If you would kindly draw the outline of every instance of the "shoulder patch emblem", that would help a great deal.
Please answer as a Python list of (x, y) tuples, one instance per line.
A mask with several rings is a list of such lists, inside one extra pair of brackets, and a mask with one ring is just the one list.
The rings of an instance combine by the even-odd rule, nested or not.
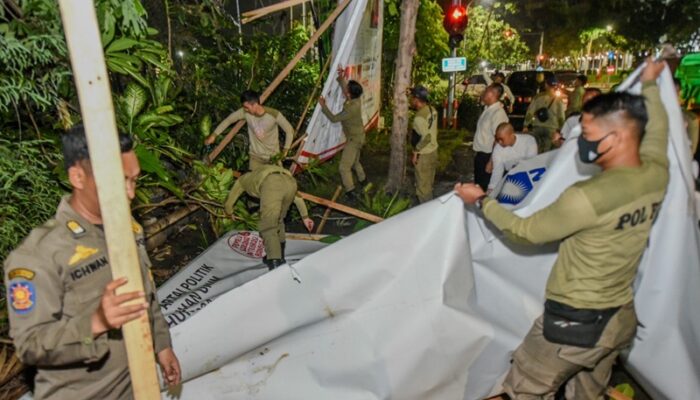
[(18, 314), (24, 314), (28, 313), (33, 309), (36, 302), (36, 292), (34, 286), (31, 282), (23, 281), (18, 281), (10, 284), (8, 289), (9, 293), (9, 298), (12, 309)]
[(67, 228), (72, 232), (74, 237), (78, 238), (84, 235), (86, 232), (85, 228), (76, 221), (74, 220), (69, 220), (66, 224)]
[(16, 268), (14, 269), (13, 269), (8, 272), (8, 276), (9, 280), (11, 280), (19, 278), (27, 280), (31, 280), (35, 277), (35, 272), (31, 270), (24, 268)]
[(88, 247), (80, 245), (76, 245), (75, 252), (71, 257), (69, 261), (69, 265), (72, 266), (83, 260), (84, 260), (97, 253), (98, 249)]
[(143, 229), (141, 225), (135, 221), (132, 220), (132, 231), (137, 234), (139, 234), (143, 232)]

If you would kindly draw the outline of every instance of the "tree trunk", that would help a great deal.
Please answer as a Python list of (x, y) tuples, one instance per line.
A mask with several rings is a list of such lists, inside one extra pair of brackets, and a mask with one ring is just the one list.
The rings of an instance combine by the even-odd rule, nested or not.
[(411, 83), (412, 60), (415, 52), (415, 35), (416, 21), (420, 0), (402, 0), (399, 45), (396, 62), (395, 75), (392, 127), (390, 160), (386, 190), (393, 192), (398, 191), (401, 187), (405, 177), (406, 151), (406, 139), (408, 128), (408, 99), (405, 93)]

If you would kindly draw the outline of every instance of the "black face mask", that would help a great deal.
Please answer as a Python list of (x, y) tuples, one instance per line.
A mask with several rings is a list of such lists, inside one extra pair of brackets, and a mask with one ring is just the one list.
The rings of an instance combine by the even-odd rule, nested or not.
[(580, 160), (584, 163), (588, 164), (593, 163), (600, 157), (610, 151), (612, 147), (608, 148), (608, 149), (601, 153), (598, 152), (598, 148), (599, 144), (614, 132), (610, 132), (602, 138), (596, 141), (589, 141), (584, 138), (583, 134), (580, 135), (577, 140)]

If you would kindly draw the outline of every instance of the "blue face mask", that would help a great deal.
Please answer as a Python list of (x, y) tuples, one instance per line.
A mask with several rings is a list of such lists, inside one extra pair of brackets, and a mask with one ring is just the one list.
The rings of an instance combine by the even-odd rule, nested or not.
[(602, 153), (598, 152), (599, 144), (614, 132), (610, 132), (600, 139), (596, 141), (589, 141), (584, 138), (583, 134), (580, 135), (577, 140), (580, 160), (584, 163), (588, 164), (593, 163), (600, 157), (610, 151), (612, 147), (609, 148)]

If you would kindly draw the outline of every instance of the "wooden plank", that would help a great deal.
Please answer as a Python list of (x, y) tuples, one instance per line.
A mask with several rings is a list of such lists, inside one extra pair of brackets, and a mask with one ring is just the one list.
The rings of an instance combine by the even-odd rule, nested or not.
[[(92, 163), (104, 225), (110, 263), (113, 278), (127, 277), (128, 281), (119, 292), (145, 291), (131, 224), (131, 216), (125, 188), (123, 169), (110, 88), (93, 0), (59, 0), (59, 4), (75, 82), (80, 102), (82, 116), (88, 141), (90, 160), (100, 160)], [(153, 344), (148, 313), (124, 325), (122, 331), (126, 345), (133, 392), (135, 399), (160, 399), (160, 392), (155, 363)]]
[(299, 191), (298, 190), (297, 194), (304, 199), (313, 202), (317, 204), (323, 205), (350, 215), (373, 222), (377, 223), (383, 221), (383, 218), (361, 211), (351, 207), (328, 200), (323, 198)]
[[(329, 216), (332, 209), (329, 206), (324, 213), (315, 233), (319, 235), (322, 231)], [(342, 191), (342, 186), (338, 185), (336, 190), (332, 198), (331, 199), (332, 202), (336, 202)]]
[[(260, 100), (262, 104), (270, 95), (289, 74), (291, 71), (301, 59), (311, 48), (320, 37), (331, 25), (335, 21), (345, 8), (349, 5), (352, 0), (345, 0), (340, 3), (319, 28), (299, 51), (295, 56), (273, 81), (261, 95)], [(229, 132), (214, 150), (209, 154), (208, 159), (210, 163), (218, 156), (243, 126), (244, 121), (240, 121)]]

